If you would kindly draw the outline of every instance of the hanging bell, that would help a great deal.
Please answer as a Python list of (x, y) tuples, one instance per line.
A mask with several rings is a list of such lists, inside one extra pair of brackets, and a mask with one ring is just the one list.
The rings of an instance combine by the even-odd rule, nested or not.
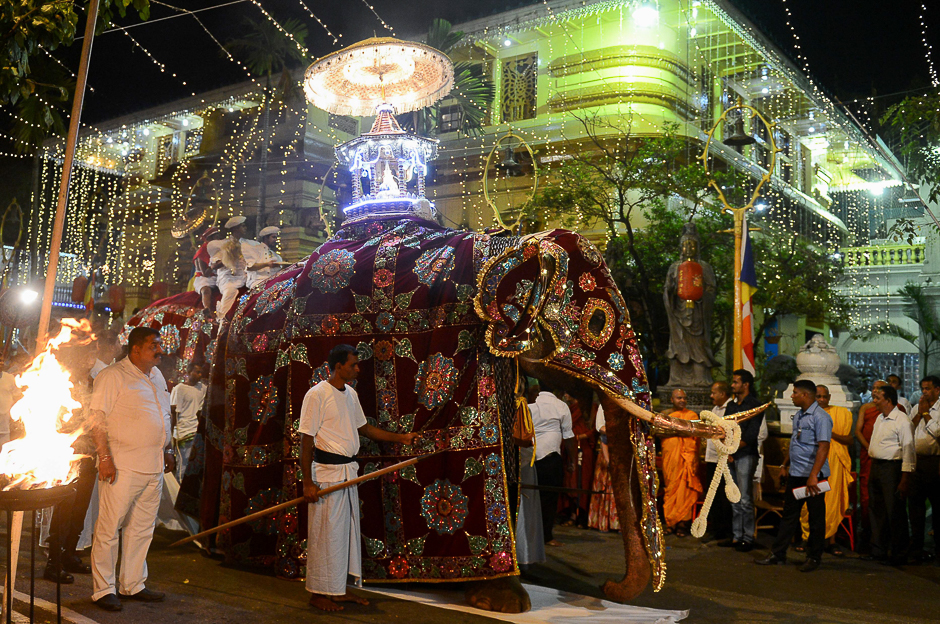
[(517, 162), (514, 157), (514, 150), (512, 146), (507, 146), (505, 149), (505, 155), (503, 160), (499, 163), (498, 168), (504, 170), (509, 177), (518, 177), (524, 174), (522, 165)]
[(756, 143), (756, 139), (753, 137), (745, 133), (743, 117), (740, 117), (736, 120), (735, 125), (734, 134), (723, 141), (724, 144), (734, 148), (738, 148), (754, 144)]

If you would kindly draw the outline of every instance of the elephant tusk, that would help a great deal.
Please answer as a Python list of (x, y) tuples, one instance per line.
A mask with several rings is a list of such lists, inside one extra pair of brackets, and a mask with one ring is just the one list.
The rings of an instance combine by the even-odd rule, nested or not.
[(691, 421), (672, 417), (647, 410), (643, 408), (622, 396), (610, 396), (615, 402), (629, 413), (651, 424), (654, 428), (671, 436), (717, 438), (722, 438), (725, 434), (724, 430), (720, 427), (706, 424), (700, 421)]
[(744, 412), (735, 413), (724, 418), (728, 420), (734, 420), (739, 423), (743, 422), (764, 412), (772, 403), (768, 402), (763, 405)]

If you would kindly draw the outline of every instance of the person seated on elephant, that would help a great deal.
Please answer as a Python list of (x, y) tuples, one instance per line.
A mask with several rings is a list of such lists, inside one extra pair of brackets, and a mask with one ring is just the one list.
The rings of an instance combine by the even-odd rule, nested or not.
[(250, 289), (256, 284), (264, 281), (276, 274), (280, 269), (283, 258), (278, 254), (274, 250), (281, 229), (276, 226), (268, 226), (261, 230), (257, 240), (245, 240), (242, 244), (242, 252), (245, 258), (247, 269), (246, 287)]
[[(561, 454), (561, 445), (565, 444), (569, 459), (576, 457), (575, 438), (572, 427), (571, 413), (567, 405), (555, 396), (547, 385), (542, 381), (540, 391), (534, 403), (529, 405), (535, 433), (535, 466), (540, 486), (559, 488), (563, 485), (565, 467)], [(540, 496), (544, 543), (551, 546), (559, 546), (563, 544), (554, 539), (553, 533), (559, 498), (559, 491), (540, 490)], [(567, 468), (570, 472), (574, 472), (574, 464), (570, 459)]]
[[(663, 509), (668, 532), (673, 532), (680, 537), (687, 536), (690, 527), (694, 505), (698, 500), (703, 488), (697, 474), (698, 464), (698, 439), (689, 437), (670, 436), (662, 438), (662, 463), (665, 486)], [(696, 413), (687, 409), (687, 395), (682, 389), (674, 389), (670, 398), (675, 409), (669, 414), (673, 417), (692, 421), (698, 418)]]
[(228, 237), (221, 241), (210, 241), (207, 248), (211, 258), (210, 268), (216, 271), (217, 277), (217, 286), (223, 297), (217, 307), (217, 316), (221, 322), (237, 299), (239, 289), (246, 285), (246, 263), (241, 247), (247, 233), (246, 218), (242, 216), (237, 216), (229, 219), (225, 224), (225, 229), (228, 233)]
[(306, 393), (302, 404), (299, 428), (302, 436), (301, 457), (304, 496), (308, 503), (308, 525), (306, 589), (311, 592), (310, 605), (325, 611), (338, 611), (343, 609), (341, 602), (353, 602), (366, 605), (369, 601), (346, 591), (347, 576), (352, 575), (361, 587), (361, 560), (358, 491), (351, 486), (320, 498), (320, 490), (355, 478), (359, 469), (354, 457), (359, 452), (359, 435), (375, 440), (411, 445), (418, 433), (395, 434), (368, 424), (355, 390), (347, 384), (359, 376), (359, 358), (355, 348), (347, 344), (339, 344), (329, 352), (328, 363), (331, 373), (330, 379), (318, 383)]

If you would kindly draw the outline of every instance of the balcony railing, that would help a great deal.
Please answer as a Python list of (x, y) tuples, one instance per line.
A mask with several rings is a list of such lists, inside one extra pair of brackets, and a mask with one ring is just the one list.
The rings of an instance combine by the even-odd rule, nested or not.
[(905, 265), (923, 264), (925, 257), (925, 244), (902, 245), (881, 245), (847, 248), (841, 249), (844, 255), (843, 262), (846, 267)]

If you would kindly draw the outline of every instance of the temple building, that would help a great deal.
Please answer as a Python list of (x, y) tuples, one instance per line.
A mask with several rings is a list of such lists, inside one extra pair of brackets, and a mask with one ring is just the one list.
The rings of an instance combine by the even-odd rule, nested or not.
[[(709, 146), (713, 158), (757, 180), (768, 171), (771, 137), (780, 150), (750, 220), (784, 226), (846, 266), (848, 279), (840, 288), (859, 303), (851, 323), (859, 327), (885, 318), (915, 331), (903, 313), (897, 288), (940, 266), (936, 237), (889, 244), (888, 233), (897, 218), (921, 219), (924, 208), (894, 155), (726, 0), (548, 0), (453, 26), (465, 36), (449, 53), (453, 61), (479, 64), (496, 89), (480, 133), (459, 134), (464, 109), (454, 95), (440, 104), (438, 157), (427, 176), (427, 194), (448, 227), (484, 229), (518, 221), (538, 177), (589, 144), (589, 135), (640, 138), (661, 134), (668, 123), (686, 143), (689, 162), (698, 157), (723, 111), (740, 102), (754, 107), (775, 124), (772, 137), (758, 119), (718, 125)], [(335, 226), (339, 206), (350, 203), (355, 185), (335, 163), (333, 147), (372, 127), (373, 119), (329, 114), (306, 104), (299, 93), (276, 94), (266, 101), (256, 83), (248, 82), (97, 125), (84, 130), (70, 199), (64, 249), (72, 260), (60, 267), (59, 282), (68, 286), (77, 272), (95, 269), (100, 297), (111, 285), (124, 284), (130, 308), (187, 288), (194, 240), (171, 238), (172, 224), (202, 205), (218, 223), (235, 214), (245, 214), (254, 229), (274, 224), (283, 226), (280, 252), (288, 261), (307, 256)], [(822, 332), (838, 347), (844, 361), (861, 366), (879, 365), (917, 376), (918, 348), (897, 338), (865, 343), (831, 331), (821, 320), (793, 317), (776, 326), (768, 353), (795, 353), (811, 333)], [(43, 153), (30, 236), (32, 263), (45, 254), (61, 169), (62, 143), (50, 142)], [(586, 220), (576, 229), (603, 245), (608, 232)], [(737, 150), (721, 142), (741, 130), (755, 141)], [(550, 228), (553, 223), (535, 222), (531, 227)]]

